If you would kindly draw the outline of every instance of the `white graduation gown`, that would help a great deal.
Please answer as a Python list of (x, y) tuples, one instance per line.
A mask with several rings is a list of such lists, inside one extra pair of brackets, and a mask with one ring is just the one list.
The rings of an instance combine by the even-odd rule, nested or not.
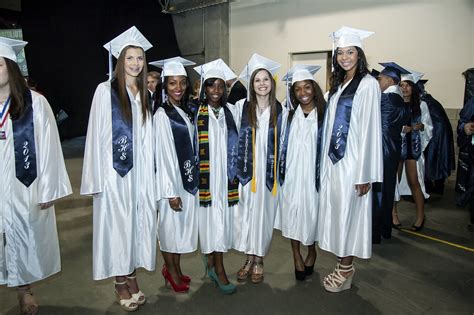
[(227, 162), (227, 140), (228, 134), (224, 110), (221, 106), (217, 119), (210, 107), (209, 110), (209, 126), (208, 130), (209, 146), (210, 182), (210, 191), (212, 199), (212, 204), (208, 207), (200, 206), (198, 210), (198, 218), (200, 247), (203, 254), (208, 254), (214, 252), (227, 252), (232, 246), (232, 233), (233, 229), (232, 220), (233, 215), (237, 210), (237, 204), (229, 208), (228, 201), (228, 185)]
[(315, 183), (316, 161), (318, 134), (318, 120), (317, 109), (313, 109), (306, 118), (302, 109), (298, 106), (294, 114), (290, 127), (287, 151), (285, 179), (280, 191), (278, 206), (281, 220), (277, 220), (276, 227), (282, 231), (282, 235), (287, 238), (299, 241), (304, 245), (311, 245), (316, 241), (316, 237), (319, 202), (319, 193), (316, 189)]
[[(277, 211), (278, 194), (280, 189), (277, 183), (277, 195), (273, 196), (271, 192), (266, 185), (266, 168), (267, 150), (268, 130), (270, 115), (270, 106), (261, 114), (259, 114), (257, 109), (258, 126), (255, 138), (255, 159), (253, 162), (256, 169), (256, 183), (257, 189), (255, 193), (251, 192), (251, 180), (245, 186), (239, 185), (239, 203), (233, 217), (233, 248), (249, 255), (266, 256), (271, 242)], [(246, 99), (242, 99), (235, 104), (233, 108), (235, 114), (237, 127), (240, 129), (243, 105)], [(279, 134), (284, 137), (284, 132), (288, 115), (287, 109), (283, 106), (282, 113), (282, 127)]]
[(41, 210), (39, 204), (53, 201), (71, 194), (72, 190), (66, 170), (56, 123), (53, 113), (47, 100), (41, 95), (32, 91), (32, 101), (37, 173), (37, 177), (28, 188), (16, 178), (12, 120), (8, 117), (2, 130), (6, 131), (7, 140), (0, 140), (0, 155), (2, 159), (0, 170), (2, 185), (0, 193), (0, 284), (6, 284), (11, 287), (33, 283), (61, 271), (59, 242), (57, 232), (54, 205), (47, 209)]
[(124, 177), (120, 176), (113, 167), (112, 138), (112, 119), (110, 82), (105, 82), (98, 85), (92, 103), (87, 133), (82, 178), (81, 195), (93, 195), (93, 280), (99, 280), (114, 276), (130, 274), (135, 269), (141, 267), (151, 271), (155, 269), (156, 247), (156, 202), (154, 180), (154, 165), (153, 132), (151, 115), (143, 122), (139, 93), (135, 98), (127, 88), (131, 105), (133, 125), (133, 167)]
[[(418, 180), (425, 199), (429, 198), (431, 195), (427, 194), (424, 182), (425, 164), (424, 156), (423, 152), (428, 145), (433, 135), (433, 125), (427, 104), (422, 100), (420, 104), (421, 114), (421, 122), (424, 126), (424, 130), (420, 131), (421, 141), (421, 146), (422, 152), (419, 158), (416, 163)], [(405, 169), (403, 164), (403, 170), (401, 179), (396, 190), (395, 200), (398, 201), (400, 200), (400, 195), (413, 195), (410, 189), (407, 181)]]
[(344, 157), (334, 165), (328, 156), (337, 103), (342, 92), (347, 86), (349, 81), (331, 97), (326, 114), (324, 124), (323, 146), (321, 158), (321, 183), (318, 226), (318, 237), (319, 247), (324, 250), (329, 251), (340, 257), (355, 256), (362, 258), (370, 258), (372, 248), (371, 244), (372, 216), (372, 190), (360, 198), (355, 189), (356, 184), (383, 182), (383, 168), (380, 103), (381, 99), (381, 93), (378, 82), (370, 75), (366, 75), (361, 81), (354, 97), (345, 153)]
[[(197, 250), (198, 236), (198, 220), (196, 210), (199, 206), (199, 194), (192, 195), (184, 189), (180, 172), (173, 134), (168, 116), (163, 108), (159, 108), (155, 115), (156, 166), (157, 165), (156, 181), (159, 182), (160, 191), (159, 202), (158, 229), (159, 244), (162, 251), (172, 253), (189, 253)], [(189, 133), (189, 138), (194, 146), (194, 127), (184, 111), (175, 105), (175, 108), (186, 123)], [(182, 202), (182, 211), (176, 211), (171, 208), (168, 198), (180, 197)]]

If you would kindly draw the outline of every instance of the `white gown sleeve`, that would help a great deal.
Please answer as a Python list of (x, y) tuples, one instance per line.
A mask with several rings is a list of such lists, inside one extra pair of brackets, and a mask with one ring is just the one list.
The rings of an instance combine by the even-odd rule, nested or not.
[(44, 96), (38, 94), (34, 94), (33, 99), (36, 104), (34, 109), (35, 115), (35, 132), (37, 135), (37, 159), (38, 163), (37, 167), (38, 173), (38, 203), (44, 203), (49, 202), (71, 194), (72, 190), (71, 186), (65, 165), (55, 118), (48, 102)]
[(421, 121), (424, 126), (424, 130), (420, 132), (421, 136), (421, 140), (422, 150), (423, 152), (429, 143), (433, 135), (433, 125), (432, 121), (427, 104), (425, 103), (427, 102), (422, 101), (420, 105), (421, 111)]
[(105, 115), (111, 115), (111, 108), (109, 107), (107, 112), (107, 104), (110, 104), (110, 91), (104, 84), (100, 84), (97, 88), (94, 95), (91, 107), (86, 139), (82, 176), (81, 189), (80, 193), (83, 195), (89, 195), (103, 192), (104, 188), (103, 171), (101, 164), (103, 160), (103, 156), (101, 141), (104, 137), (104, 132), (107, 132), (107, 128), (104, 128)]
[(358, 118), (361, 118), (360, 125), (363, 126), (359, 135), (359, 142), (358, 146), (360, 151), (359, 158), (357, 165), (358, 171), (355, 180), (355, 184), (360, 184), (378, 182), (383, 182), (382, 138), (381, 131), (381, 112), (380, 108), (381, 96), (380, 88), (376, 80), (368, 80), (365, 82), (361, 82), (362, 88), (358, 99), (360, 107), (359, 110), (363, 111)]
[(156, 114), (156, 122), (155, 126), (156, 134), (156, 158), (157, 174), (159, 174), (156, 180), (160, 189), (160, 195), (158, 199), (179, 197), (179, 181), (181, 181), (181, 175), (177, 166), (178, 160), (175, 147), (174, 140), (169, 119), (165, 112), (161, 107)]

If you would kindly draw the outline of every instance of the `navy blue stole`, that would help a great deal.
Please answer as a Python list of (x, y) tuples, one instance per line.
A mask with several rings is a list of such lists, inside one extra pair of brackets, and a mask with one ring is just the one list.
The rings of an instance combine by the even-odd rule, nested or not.
[(15, 157), (16, 178), (28, 188), (37, 177), (36, 152), (35, 144), (33, 114), (32, 99), (31, 91), (28, 89), (24, 96), (24, 105), (25, 109), (22, 115), (17, 119), (12, 121), (13, 134)]
[[(111, 99), (112, 121), (112, 139), (113, 161), (113, 167), (120, 176), (123, 177), (132, 169), (133, 165), (133, 125), (132, 121), (127, 121), (122, 114), (120, 100), (118, 96), (118, 91), (117, 80), (113, 80), (111, 83)], [(130, 101), (127, 94), (128, 105), (131, 107)]]
[(186, 191), (193, 195), (195, 195), (198, 190), (198, 160), (193, 148), (193, 144), (189, 136), (189, 133), (187, 125), (185, 121), (171, 103), (168, 103), (163, 106), (166, 114), (169, 119), (172, 132), (179, 165), (180, 172), (183, 186)]
[[(242, 185), (245, 186), (252, 178), (253, 166), (253, 162), (252, 158), (253, 154), (253, 147), (252, 142), (253, 132), (248, 119), (248, 108), (249, 104), (247, 101), (243, 104), (241, 123), (241, 128), (239, 134), (239, 143), (237, 163), (238, 162), (237, 177)], [(275, 163), (278, 163), (278, 147), (277, 150), (277, 156), (275, 156), (275, 145), (279, 145), (282, 120), (282, 107), (280, 103), (276, 101), (277, 117), (277, 140), (275, 144), (275, 126), (272, 126), (272, 119), (270, 116), (267, 145), (266, 182), (267, 188), (272, 191), (275, 179), (274, 171)]]
[(347, 139), (350, 123), (351, 114), (354, 97), (361, 80), (364, 76), (356, 74), (352, 80), (341, 94), (338, 100), (332, 132), (328, 154), (333, 164), (335, 164), (344, 157), (346, 147), (347, 143)]
[(237, 128), (231, 112), (227, 107), (228, 106), (223, 106), (225, 118), (227, 129), (227, 172), (229, 180), (232, 181), (234, 180), (237, 174), (237, 164), (238, 148), (239, 138)]
[(283, 184), (285, 179), (286, 167), (286, 162), (287, 152), (289, 140), (289, 136), (291, 124), (292, 121), (296, 110), (292, 109), (289, 113), (287, 122), (287, 126), (285, 132), (285, 136), (283, 144), (281, 148), (280, 156), (279, 169), (279, 182), (282, 187)]

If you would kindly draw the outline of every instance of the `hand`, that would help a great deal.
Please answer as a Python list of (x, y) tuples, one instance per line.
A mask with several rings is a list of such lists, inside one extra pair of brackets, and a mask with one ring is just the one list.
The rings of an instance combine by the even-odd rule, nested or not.
[(423, 131), (424, 129), (424, 124), (420, 123), (416, 123), (413, 129), (415, 130), (419, 130)]
[(409, 133), (411, 132), (413, 128), (410, 126), (403, 126), (402, 131), (404, 133)]
[(45, 203), (40, 203), (39, 205), (41, 210), (47, 209), (48, 208), (52, 206), (53, 204), (53, 202), (47, 202)]
[(179, 212), (182, 211), (182, 202), (179, 196), (174, 198), (170, 198), (169, 200), (169, 204), (171, 208), (175, 211)]
[(359, 197), (360, 197), (368, 193), (371, 187), (370, 183), (365, 183), (367, 184), (359, 184), (355, 185), (356, 192), (357, 192)]
[(464, 131), (466, 134), (466, 135), (470, 136), (470, 135), (474, 134), (474, 122), (469, 122), (464, 125)]

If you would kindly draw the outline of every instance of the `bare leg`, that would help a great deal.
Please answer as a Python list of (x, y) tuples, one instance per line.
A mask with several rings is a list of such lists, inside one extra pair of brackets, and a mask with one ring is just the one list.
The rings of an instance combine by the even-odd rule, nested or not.
[(414, 225), (417, 226), (421, 226), (424, 218), (424, 198), (419, 181), (418, 182), (417, 169), (416, 160), (407, 160), (405, 164), (406, 168), (406, 173), (408, 184), (412, 193), (416, 206), (416, 219)]
[(293, 258), (294, 262), (295, 270), (303, 272), (304, 270), (304, 262), (300, 252), (300, 242), (296, 240), (291, 239), (291, 245), (293, 254)]
[(214, 267), (219, 279), (219, 282), (225, 285), (229, 283), (229, 281), (226, 274), (223, 261), (223, 253), (221, 252), (214, 252), (212, 256), (213, 256), (213, 267)]
[(308, 253), (306, 258), (304, 264), (306, 267), (310, 267), (314, 266), (317, 256), (316, 247), (314, 242), (312, 245), (307, 246), (308, 250)]
[(30, 284), (22, 286), (17, 287), (18, 299), (19, 299), (20, 307), (22, 314), (29, 315), (33, 315), (38, 313), (38, 304), (36, 300), (31, 291)]
[(183, 276), (180, 265), (180, 260), (181, 256), (182, 255), (174, 253), (176, 254), (173, 254), (173, 258), (175, 266), (175, 268), (177, 271), (178, 276), (181, 277)]

